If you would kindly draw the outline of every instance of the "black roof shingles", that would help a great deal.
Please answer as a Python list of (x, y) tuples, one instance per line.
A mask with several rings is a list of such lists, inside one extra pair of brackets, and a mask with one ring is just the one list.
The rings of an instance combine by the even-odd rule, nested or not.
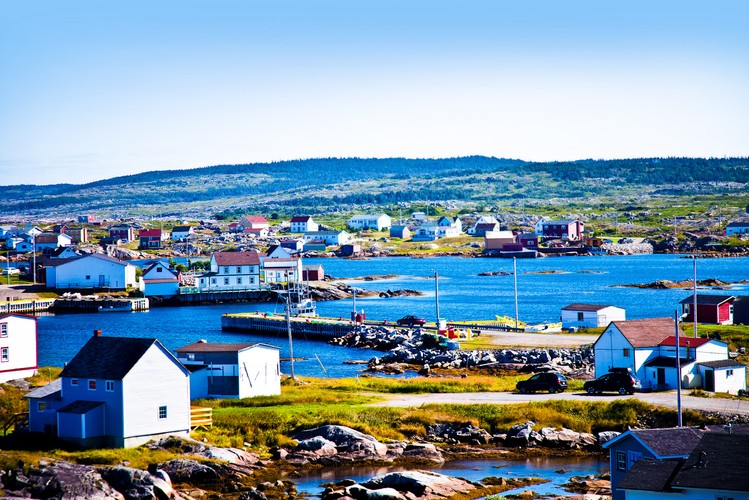
[(105, 379), (114, 380), (122, 380), (125, 376), (152, 345), (158, 341), (154, 338), (133, 338), (93, 336), (66, 366), (61, 373), (60, 377)]
[(635, 462), (630, 469), (622, 478), (617, 486), (617, 489), (647, 491), (661, 492), (670, 491), (670, 483), (675, 474), (678, 472), (683, 460), (660, 460), (642, 459)]
[(746, 471), (745, 457), (749, 456), (749, 435), (744, 434), (712, 433), (707, 433), (685, 461), (683, 466), (671, 483), (672, 488), (679, 488), (711, 489), (749, 492), (749, 475)]

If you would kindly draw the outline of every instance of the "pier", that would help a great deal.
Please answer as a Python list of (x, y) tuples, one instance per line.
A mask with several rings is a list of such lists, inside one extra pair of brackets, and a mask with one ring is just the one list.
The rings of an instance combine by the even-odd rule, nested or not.
[(56, 299), (53, 305), (50, 309), (54, 312), (96, 312), (102, 309), (122, 311), (124, 312), (137, 311), (147, 311), (149, 308), (149, 299), (145, 298), (138, 298), (134, 299), (126, 298), (111, 298), (109, 299)]
[[(287, 325), (285, 315), (280, 315), (256, 313), (245, 313), (241, 314), (223, 314), (221, 320), (221, 326), (223, 331), (248, 332), (277, 336), (287, 334)], [(351, 320), (338, 320), (331, 318), (307, 317), (292, 317), (290, 320), (292, 335), (310, 339), (321, 339), (326, 340), (346, 335), (351, 332), (355, 325)]]
[(43, 312), (49, 310), (55, 303), (56, 299), (40, 299), (36, 300), (25, 300), (7, 301), (0, 304), (0, 314), (8, 314), (12, 313), (25, 314), (35, 314), (38, 312)]

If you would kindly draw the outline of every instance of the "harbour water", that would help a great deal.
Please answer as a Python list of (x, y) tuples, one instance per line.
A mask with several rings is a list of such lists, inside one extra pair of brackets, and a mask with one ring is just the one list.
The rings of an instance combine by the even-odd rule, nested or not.
[[(439, 302), (441, 316), (451, 321), (492, 319), (497, 315), (514, 315), (513, 276), (509, 274), (494, 276), (478, 276), (486, 272), (511, 273), (513, 262), (505, 259), (439, 257), (435, 258), (384, 258), (365, 260), (328, 259), (305, 259), (305, 264), (323, 264), (326, 274), (342, 279), (355, 286), (377, 291), (408, 288), (422, 292), (423, 296), (388, 298), (357, 298), (357, 309), (363, 309), (369, 319), (394, 321), (407, 314), (416, 314), (433, 321), (435, 316), (434, 271), (439, 274)], [(662, 290), (626, 288), (617, 285), (669, 280), (692, 279), (692, 260), (678, 255), (639, 255), (633, 256), (581, 257), (562, 257), (517, 260), (518, 307), (521, 320), (532, 323), (559, 321), (561, 307), (578, 302), (616, 305), (625, 308), (628, 319), (671, 316), (681, 300), (690, 296), (691, 290)], [(225, 313), (250, 311), (283, 312), (282, 304), (225, 304), (183, 307), (157, 308), (138, 313), (45, 315), (39, 318), (39, 366), (62, 366), (78, 351), (96, 328), (111, 336), (156, 337), (172, 350), (200, 339), (216, 342), (262, 342), (281, 346), (281, 357), (288, 357), (288, 342), (284, 335), (275, 338), (220, 331), (220, 316)], [(370, 351), (329, 346), (323, 342), (299, 338), (294, 341), (294, 356), (307, 358), (295, 365), (297, 374), (308, 376), (346, 377), (355, 375), (362, 366), (343, 364), (346, 360), (367, 360), (375, 354)], [(715, 278), (729, 283), (749, 279), (749, 258), (698, 259), (698, 279)], [(352, 308), (352, 300), (319, 302), (318, 313), (323, 316), (348, 317)], [(740, 285), (728, 290), (712, 290), (699, 292), (749, 295), (749, 285)], [(386, 280), (364, 281), (353, 277), (397, 275)], [(288, 373), (288, 366), (282, 366), (282, 371)]]
[[(537, 457), (523, 460), (500, 461), (496, 460), (465, 460), (448, 462), (438, 467), (424, 467), (423, 470), (430, 470), (445, 475), (464, 478), (470, 481), (479, 481), (490, 476), (513, 477), (521, 478), (532, 477), (548, 480), (549, 482), (522, 488), (515, 491), (511, 490), (505, 494), (517, 493), (530, 489), (540, 495), (556, 495), (561, 496), (572, 495), (563, 489), (562, 485), (568, 482), (570, 478), (598, 474), (608, 471), (608, 460), (604, 457), (567, 457), (561, 458)], [(330, 468), (307, 471), (299, 478), (294, 480), (298, 490), (309, 495), (319, 495), (323, 489), (322, 484), (335, 482), (350, 478), (358, 483), (376, 476), (407, 469), (403, 468), (382, 466), (374, 467)]]

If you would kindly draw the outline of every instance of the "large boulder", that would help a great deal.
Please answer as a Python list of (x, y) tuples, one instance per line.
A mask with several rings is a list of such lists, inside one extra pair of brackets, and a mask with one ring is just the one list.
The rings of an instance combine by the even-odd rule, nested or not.
[(8, 497), (54, 498), (59, 499), (78, 499), (83, 498), (95, 500), (122, 500), (126, 498), (106, 482), (98, 471), (92, 466), (60, 461), (44, 467), (30, 469), (26, 476), (21, 469), (16, 469), (3, 476), (4, 494)]
[(175, 493), (172, 488), (169, 476), (162, 471), (158, 471), (155, 476), (146, 471), (122, 466), (115, 467), (102, 467), (98, 469), (104, 480), (111, 486), (122, 494), (128, 500), (144, 500), (161, 499), (166, 500), (175, 497)]
[(215, 469), (191, 459), (175, 459), (159, 464), (158, 467), (167, 473), (174, 483), (203, 484), (216, 484), (222, 479)]
[(261, 458), (256, 454), (235, 448), (210, 447), (197, 454), (210, 459), (217, 460), (233, 464), (250, 466), (256, 464)]
[(304, 441), (316, 437), (321, 437), (334, 443), (339, 453), (346, 452), (359, 454), (374, 458), (377, 457), (384, 457), (387, 453), (387, 446), (377, 441), (374, 437), (345, 426), (335, 425), (326, 425), (313, 429), (306, 430), (296, 433), (295, 438), (299, 441)]
[(370, 490), (379, 490), (385, 488), (390, 488), (410, 497), (429, 499), (437, 497), (448, 497), (459, 493), (464, 494), (475, 488), (473, 484), (463, 479), (448, 476), (429, 471), (415, 471), (408, 471), (396, 472), (376, 477), (360, 485)]

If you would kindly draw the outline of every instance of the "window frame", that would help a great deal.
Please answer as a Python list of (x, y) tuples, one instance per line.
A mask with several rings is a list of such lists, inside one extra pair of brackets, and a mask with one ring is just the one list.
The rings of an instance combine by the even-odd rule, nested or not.
[(9, 347), (0, 347), (0, 362), (4, 363), (9, 362)]
[(627, 456), (625, 451), (617, 451), (616, 454), (616, 469), (619, 471), (625, 471), (628, 469), (626, 468), (627, 462)]
[(0, 337), (4, 338), (8, 337), (8, 330), (9, 330), (7, 321), (2, 323), (0, 323)]
[(97, 389), (97, 380), (95, 379), (88, 379), (87, 385), (87, 389), (90, 391), (96, 391)]
[(164, 420), (168, 418), (168, 409), (167, 405), (162, 405), (158, 407), (158, 419), (160, 420)]
[(105, 392), (114, 392), (115, 388), (115, 384), (113, 380), (106, 380), (105, 383)]

